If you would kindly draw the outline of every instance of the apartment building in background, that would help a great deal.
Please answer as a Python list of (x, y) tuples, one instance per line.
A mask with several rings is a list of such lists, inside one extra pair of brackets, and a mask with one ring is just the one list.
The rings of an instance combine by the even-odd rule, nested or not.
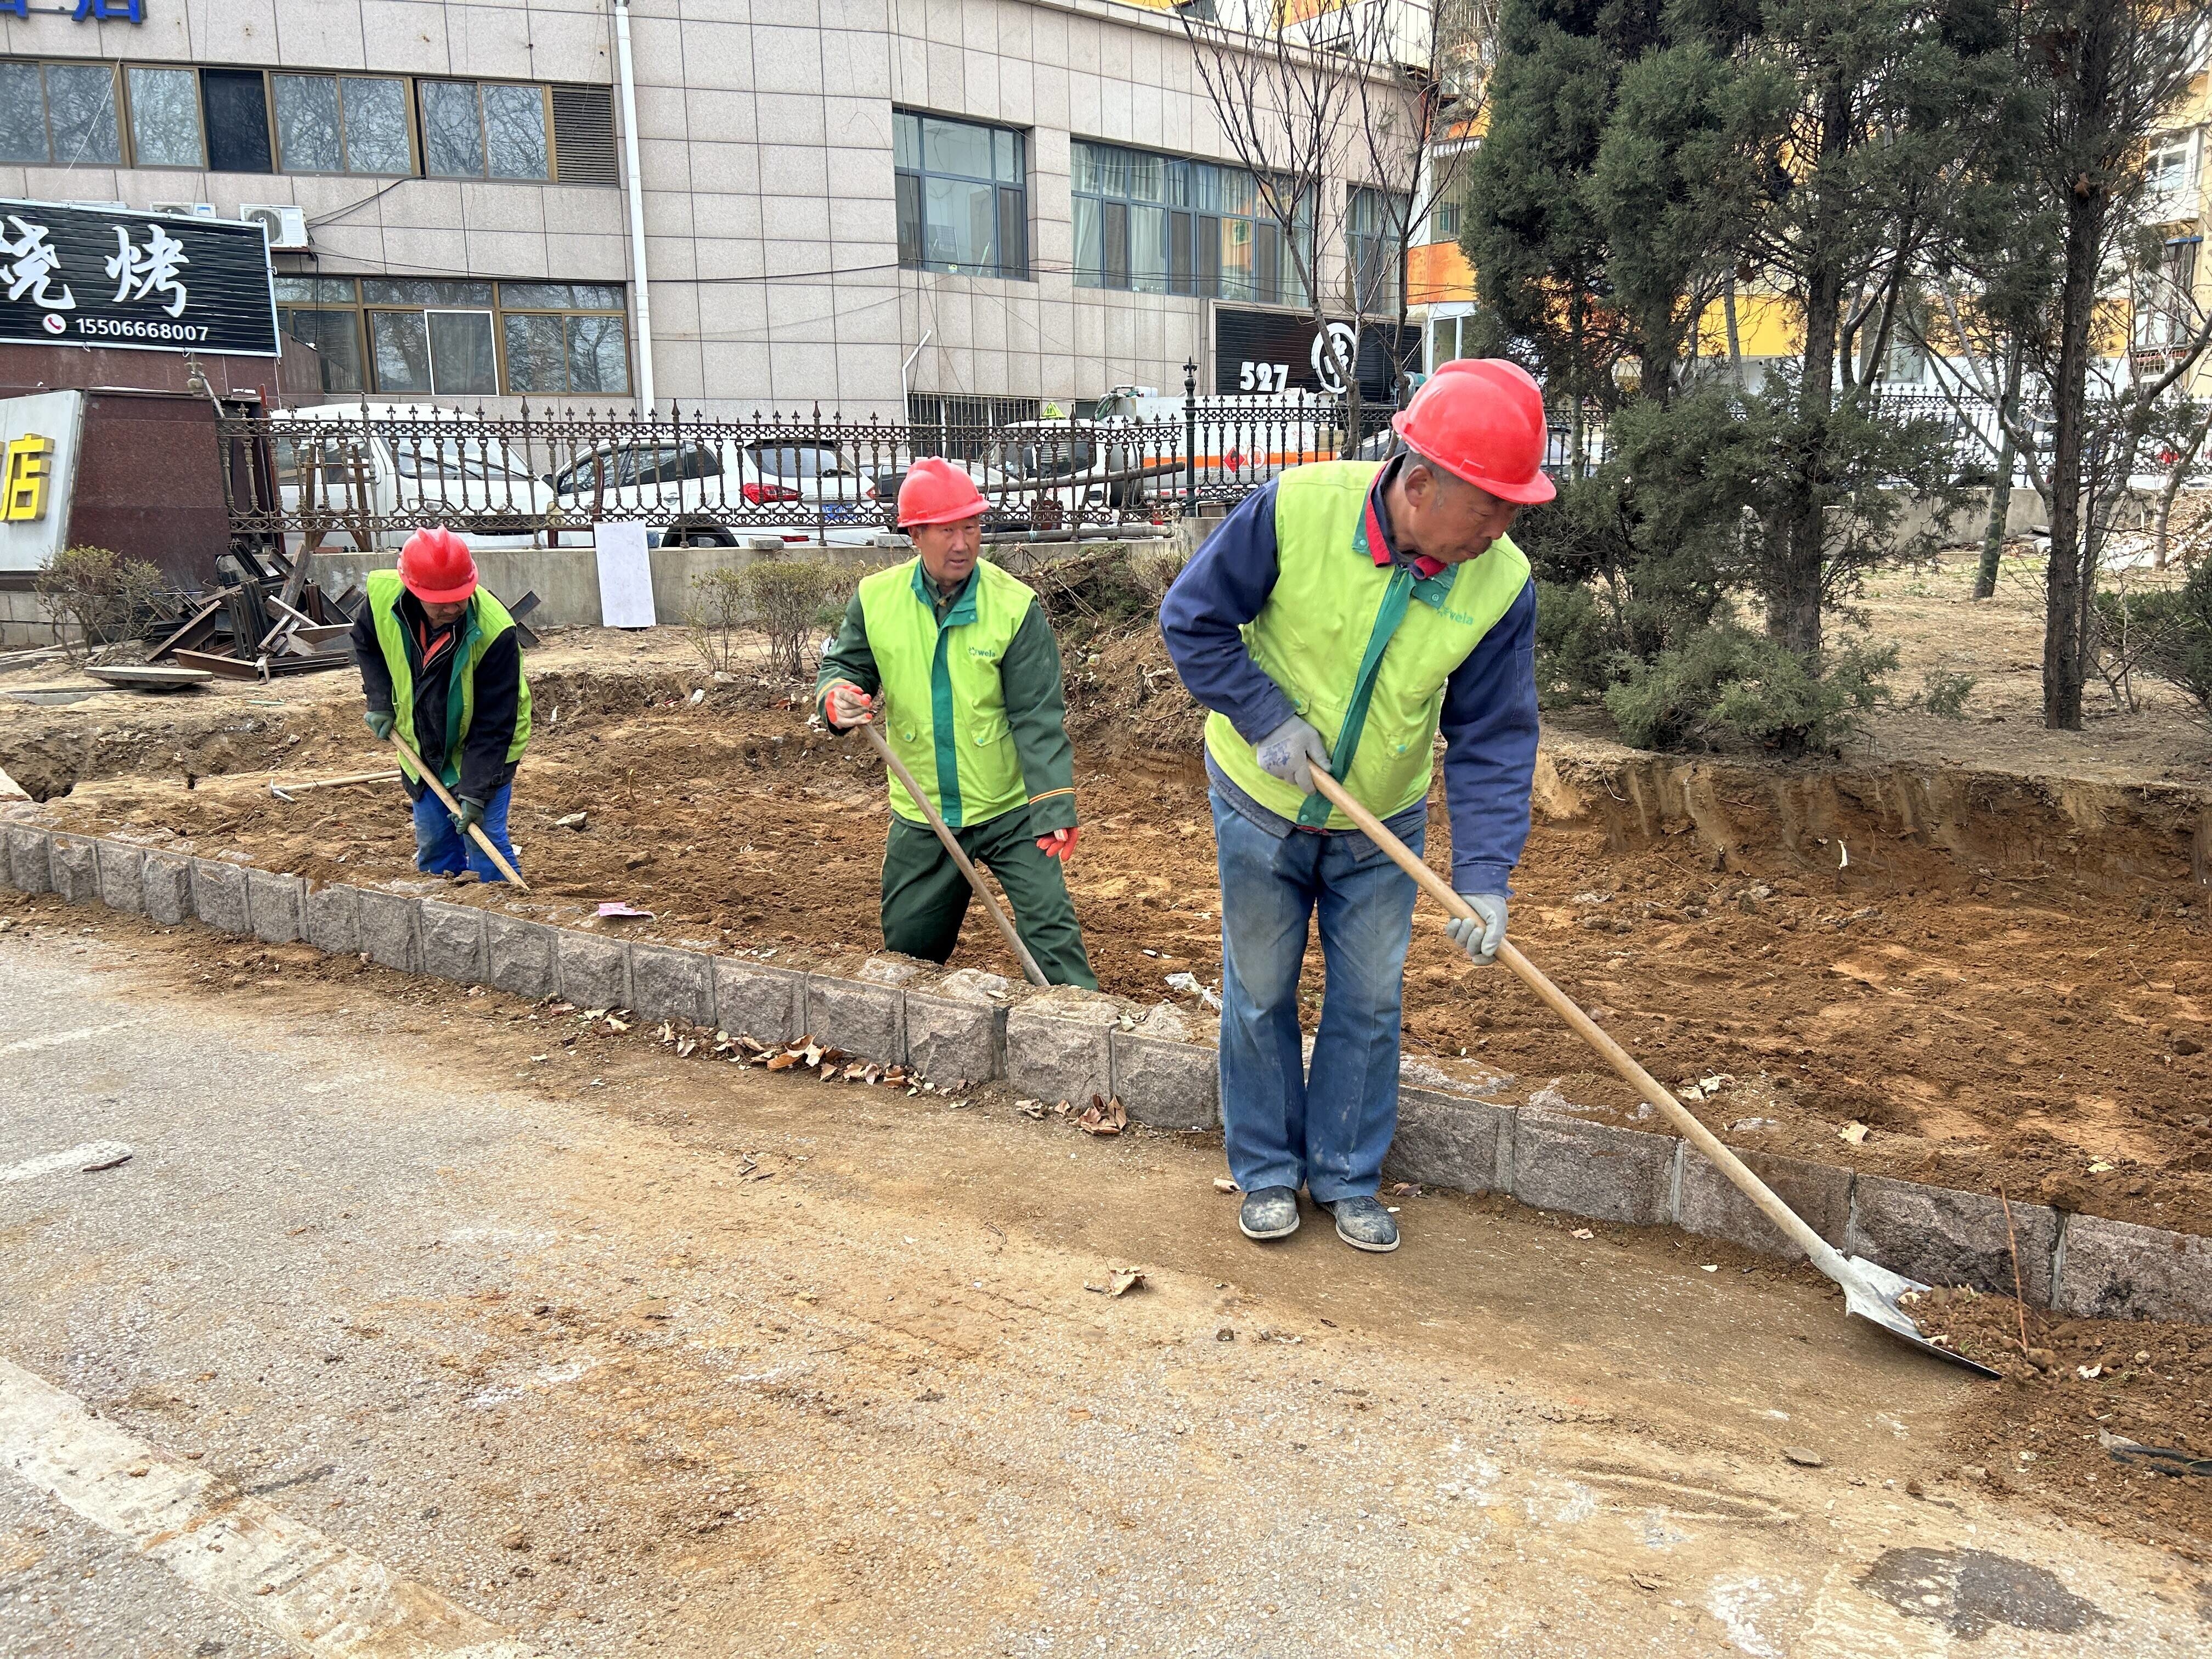
[[(631, 404), (650, 386), (660, 410), (837, 409), (850, 416), (1014, 418), (1133, 386), (1178, 393), (1193, 363), (1203, 392), (1231, 389), (1253, 352), (1288, 365), (1291, 388), (1321, 384), (1297, 260), (1220, 132), (1175, 14), (1105, 0), (637, 0), (627, 9), (637, 171), (627, 162), (617, 0), (0, 0), (0, 198), (266, 223), (283, 355), (203, 364), (216, 389), (259, 385), (285, 402), (430, 400), (499, 410)], [(106, 349), (70, 342), (0, 344), (0, 390), (112, 382), (183, 385), (179, 353)], [(1312, 253), (1326, 293), (1366, 251), (1334, 232)]]

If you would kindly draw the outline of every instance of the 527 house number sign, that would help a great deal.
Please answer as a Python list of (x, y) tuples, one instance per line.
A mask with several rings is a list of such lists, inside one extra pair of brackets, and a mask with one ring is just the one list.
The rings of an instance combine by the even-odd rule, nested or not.
[(0, 200), (0, 343), (70, 345), (267, 356), (280, 356), (272, 279), (264, 234), (258, 224), (166, 217), (118, 210), (76, 208), (46, 203)]

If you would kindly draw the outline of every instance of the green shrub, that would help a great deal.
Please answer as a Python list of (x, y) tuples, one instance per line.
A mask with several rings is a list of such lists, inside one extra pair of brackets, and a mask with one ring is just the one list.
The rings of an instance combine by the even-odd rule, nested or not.
[(150, 617), (152, 602), (167, 586), (159, 568), (149, 562), (125, 558), (107, 549), (79, 544), (62, 550), (34, 576), (33, 586), (59, 635), (66, 625), (74, 624), (81, 641), (88, 647), (106, 645), (137, 635)]
[(1898, 648), (1854, 644), (1830, 652), (1817, 673), (1787, 647), (1729, 622), (1704, 631), (1650, 660), (1627, 664), (1624, 680), (1607, 691), (1603, 699), (1625, 741), (1641, 748), (1708, 747), (1729, 736), (1790, 754), (1836, 750), (1859, 729), (1858, 716), (1889, 698), (1883, 678), (1896, 668)]
[(2132, 625), (2144, 642), (2138, 660), (2144, 672), (2182, 694), (2197, 717), (2212, 720), (2212, 561), (2199, 562), (2180, 589), (2139, 594), (2131, 599)]
[(1923, 674), (1922, 691), (1913, 699), (1918, 707), (1936, 717), (1953, 720), (1964, 719), (1966, 702), (1978, 681), (1972, 676), (1943, 670), (1932, 670)]
[(769, 673), (775, 678), (796, 681), (810, 678), (815, 665), (814, 630), (835, 621), (854, 580), (845, 570), (818, 560), (769, 556), (755, 561), (739, 574), (739, 590), (754, 626), (766, 636), (769, 652)]

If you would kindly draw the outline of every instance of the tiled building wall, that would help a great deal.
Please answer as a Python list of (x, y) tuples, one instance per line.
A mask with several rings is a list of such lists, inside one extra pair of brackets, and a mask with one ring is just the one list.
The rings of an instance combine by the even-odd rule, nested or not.
[[(1120, 383), (1179, 389), (1187, 357), (1207, 367), (1208, 301), (1079, 289), (1072, 282), (1070, 135), (1230, 160), (1174, 18), (1093, 0), (635, 0), (632, 23), (658, 398), (724, 410), (812, 405), (890, 415), (900, 408), (902, 361), (924, 339), (906, 380), (915, 392), (1040, 398), (1089, 397)], [(295, 203), (313, 222), (314, 256), (279, 255), (283, 270), (629, 283), (626, 207), (619, 190), (567, 185), (0, 165), (0, 193), (42, 199), (199, 200), (229, 216), (244, 202)], [(65, 15), (0, 17), (0, 54), (611, 83), (615, 60), (610, 7), (598, 0), (160, 0), (143, 25), (73, 23)], [(1029, 129), (1031, 281), (1005, 281), (904, 271), (898, 268), (890, 114), (894, 105)]]

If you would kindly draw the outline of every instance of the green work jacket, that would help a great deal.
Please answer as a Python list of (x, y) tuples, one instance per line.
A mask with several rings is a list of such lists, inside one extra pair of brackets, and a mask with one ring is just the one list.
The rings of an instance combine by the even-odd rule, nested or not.
[[(511, 615), (487, 587), (478, 585), (460, 622), (447, 702), (447, 732), (440, 777), (449, 791), (459, 789), (464, 740), (473, 721), (476, 699), (475, 672), (492, 644), (516, 626)], [(396, 569), (369, 572), (365, 587), (380, 653), (392, 680), (396, 729), (412, 744), (415, 739), (415, 674), (418, 665), (418, 647), (398, 610), (404, 586)], [(519, 671), (515, 731), (506, 757), (510, 764), (521, 758), (532, 733), (531, 697), (526, 678)], [(403, 757), (399, 763), (404, 775), (420, 789), (421, 778), (415, 766)]]

